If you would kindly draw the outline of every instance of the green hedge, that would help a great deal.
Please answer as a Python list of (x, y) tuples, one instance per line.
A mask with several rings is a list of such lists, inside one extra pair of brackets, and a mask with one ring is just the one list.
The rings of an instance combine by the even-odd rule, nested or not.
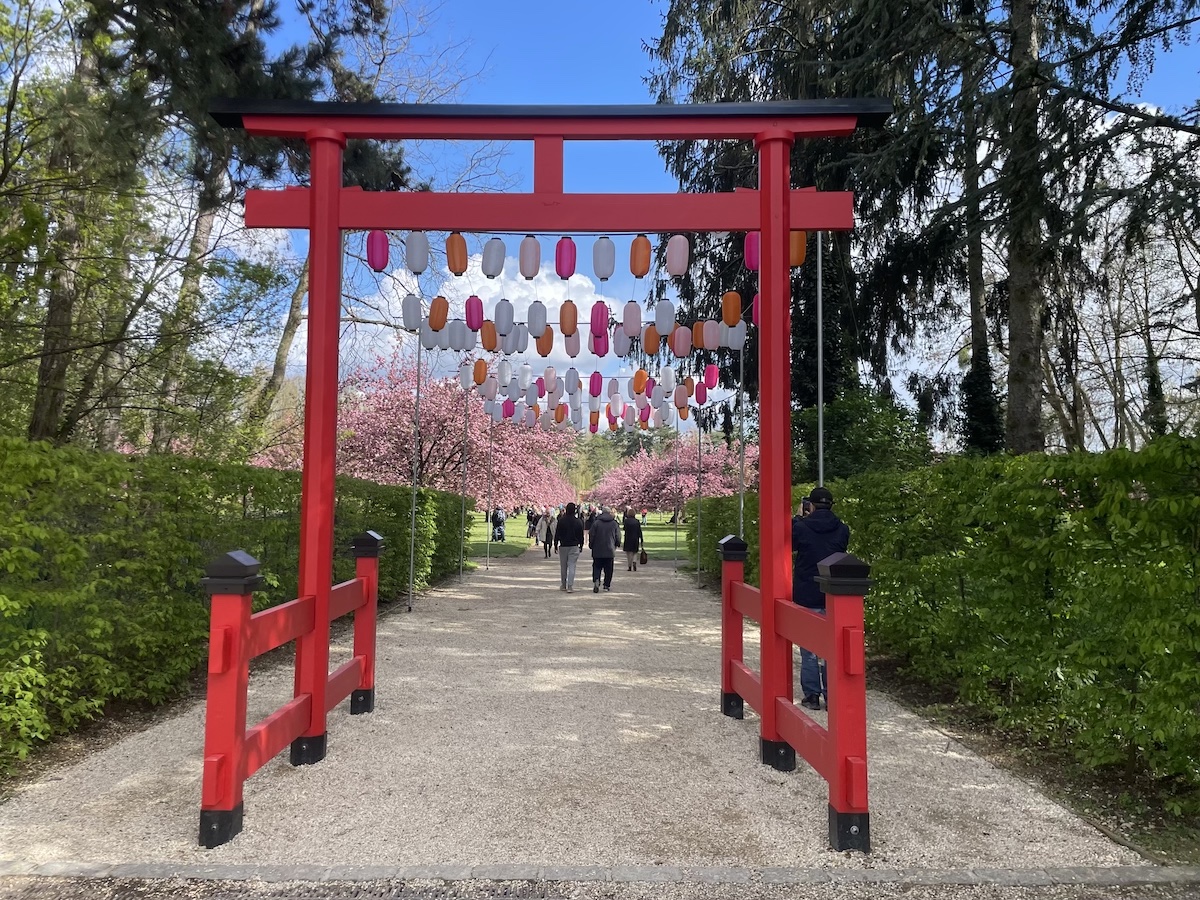
[[(178, 695), (206, 656), (207, 599), (198, 585), (205, 565), (223, 552), (240, 547), (262, 562), (268, 585), (256, 597), (256, 609), (287, 600), (297, 595), (300, 474), (175, 457), (135, 458), (0, 439), (0, 771), (8, 769), (38, 744), (96, 715), (113, 699), (158, 703)], [(335, 581), (353, 577), (354, 561), (345, 550), (352, 536), (370, 528), (387, 540), (380, 568), (380, 596), (385, 601), (407, 593), (411, 490), (349, 479), (337, 480)], [(415, 581), (421, 587), (458, 570), (461, 497), (423, 489), (418, 492)]]
[[(873, 649), (904, 658), (913, 672), (931, 683), (955, 684), (964, 699), (989, 710), (1003, 723), (1023, 729), (1032, 739), (1069, 750), (1089, 768), (1116, 766), (1157, 779), (1173, 812), (1200, 808), (1200, 440), (1159, 439), (1142, 451), (954, 460), (913, 472), (862, 476), (833, 486), (838, 512), (852, 528), (851, 551), (870, 562), (876, 582), (867, 599), (868, 628)], [(702, 549), (706, 567), (716, 572), (715, 540), (736, 530), (737, 496), (704, 501)], [(747, 543), (757, 545), (757, 502), (747, 497)]]

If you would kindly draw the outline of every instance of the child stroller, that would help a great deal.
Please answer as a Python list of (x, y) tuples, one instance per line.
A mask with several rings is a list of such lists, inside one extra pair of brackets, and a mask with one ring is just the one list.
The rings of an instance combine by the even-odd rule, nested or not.
[(491, 538), (492, 542), (505, 542), (505, 531), (503, 523), (493, 524), (492, 534)]

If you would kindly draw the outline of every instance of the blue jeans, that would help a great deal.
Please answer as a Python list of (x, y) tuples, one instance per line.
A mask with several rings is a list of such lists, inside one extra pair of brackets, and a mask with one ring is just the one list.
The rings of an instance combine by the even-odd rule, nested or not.
[[(827, 700), (827, 686), (824, 660), (820, 660), (816, 655), (801, 646), (801, 670), (800, 679), (801, 687), (804, 698), (813, 697), (819, 697)], [(825, 614), (825, 609), (810, 609), (810, 611), (821, 615)]]

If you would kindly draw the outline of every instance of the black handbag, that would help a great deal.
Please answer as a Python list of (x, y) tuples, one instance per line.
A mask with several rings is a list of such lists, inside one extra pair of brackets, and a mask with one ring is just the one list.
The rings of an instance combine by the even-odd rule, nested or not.
[(639, 563), (643, 565), (648, 564), (648, 556), (644, 548), (640, 551), (639, 559)]

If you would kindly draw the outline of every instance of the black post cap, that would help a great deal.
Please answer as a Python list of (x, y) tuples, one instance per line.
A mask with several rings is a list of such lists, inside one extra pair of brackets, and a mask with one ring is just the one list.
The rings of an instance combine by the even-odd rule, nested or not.
[(378, 557), (385, 543), (385, 539), (376, 532), (369, 530), (354, 537), (351, 542), (352, 555), (357, 558)]
[(825, 594), (864, 595), (873, 582), (869, 577), (871, 566), (852, 554), (839, 552), (832, 554), (818, 562), (818, 575), (814, 580), (817, 585)]
[(740, 538), (734, 535), (728, 535), (717, 542), (719, 558), (723, 561), (735, 562), (744, 561), (748, 558), (748, 545)]
[(261, 563), (242, 550), (236, 550), (225, 554), (209, 563), (205, 570), (205, 576), (200, 583), (209, 595), (222, 594), (242, 594), (249, 593), (261, 586), (264, 580), (259, 573)]

